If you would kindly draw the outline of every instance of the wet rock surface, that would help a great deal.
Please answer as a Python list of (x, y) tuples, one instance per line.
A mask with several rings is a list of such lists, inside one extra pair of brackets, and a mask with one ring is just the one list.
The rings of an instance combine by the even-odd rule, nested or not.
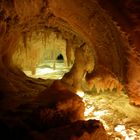
[(112, 140), (121, 140), (128, 139), (139, 140), (140, 138), (140, 128), (139, 130), (140, 122), (139, 123), (140, 115), (140, 108), (136, 106), (130, 104), (127, 95), (123, 93), (125, 92), (117, 93), (114, 89), (112, 92), (108, 91), (97, 93), (95, 90), (87, 94), (85, 94), (84, 99), (86, 105), (86, 109), (85, 114), (86, 119), (95, 119), (99, 120), (103, 123), (106, 130), (109, 135), (109, 139)]

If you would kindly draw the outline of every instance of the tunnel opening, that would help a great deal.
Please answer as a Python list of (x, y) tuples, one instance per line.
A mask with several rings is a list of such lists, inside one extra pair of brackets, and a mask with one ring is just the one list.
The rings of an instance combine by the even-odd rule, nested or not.
[(60, 54), (57, 56), (57, 60), (64, 60), (63, 56), (64, 55)]
[[(36, 34), (35, 30), (32, 34), (32, 40), (31, 37), (29, 42), (28, 40), (26, 44), (27, 46), (25, 47), (23, 42), (22, 41), (18, 48), (15, 52), (13, 56), (13, 63), (23, 71), (27, 76), (35, 78), (52, 79), (61, 79), (64, 74), (65, 73), (70, 70), (70, 67), (67, 66), (67, 61), (66, 48), (67, 46), (66, 41), (62, 36), (59, 30), (58, 33), (54, 32), (53, 30), (47, 29), (46, 31), (42, 31), (36, 35)], [(63, 54), (62, 59), (63, 57), (63, 60), (59, 60), (57, 59), (59, 55), (59, 54)], [(51, 75), (54, 73), (57, 73), (56, 76)], [(47, 33), (45, 32), (49, 32), (47, 36), (46, 35)]]

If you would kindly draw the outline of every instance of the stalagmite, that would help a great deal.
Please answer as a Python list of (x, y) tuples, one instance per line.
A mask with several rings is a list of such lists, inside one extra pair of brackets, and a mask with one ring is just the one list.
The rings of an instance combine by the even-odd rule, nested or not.
[[(81, 90), (82, 87), (81, 86), (82, 81), (84, 77), (87, 72), (91, 72), (93, 70), (94, 66), (94, 59), (92, 53), (91, 53), (89, 48), (85, 43), (83, 44), (78, 48), (76, 48), (75, 53), (75, 58), (74, 63), (70, 71), (63, 76), (62, 81), (73, 87), (74, 91)], [(88, 64), (87, 62), (88, 60)]]

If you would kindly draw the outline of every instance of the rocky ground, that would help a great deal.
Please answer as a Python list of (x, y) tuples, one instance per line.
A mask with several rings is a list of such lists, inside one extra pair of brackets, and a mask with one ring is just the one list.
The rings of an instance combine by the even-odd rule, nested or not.
[(96, 91), (93, 91), (85, 95), (83, 99), (84, 99), (86, 105), (86, 109), (85, 114), (86, 119), (95, 119), (100, 120), (103, 124), (109, 135), (109, 139), (112, 140), (139, 140), (140, 138), (140, 108), (129, 104), (129, 100), (127, 96), (122, 92), (123, 93), (118, 93), (114, 91), (110, 92), (108, 91), (100, 93), (96, 93)]
[[(109, 139), (112, 140), (139, 140), (140, 138), (140, 108), (137, 106), (131, 105), (129, 102), (128, 96), (125, 94), (125, 90), (124, 92), (117, 93), (114, 89), (112, 92), (108, 91), (97, 93), (95, 89), (91, 90), (93, 91), (86, 91), (84, 95), (83, 100), (85, 103), (86, 107), (85, 116), (86, 120), (92, 119), (96, 119), (101, 121), (103, 124), (109, 135)], [(51, 78), (56, 79), (54, 78), (60, 79), (65, 72), (69, 69), (65, 67), (63, 63), (56, 63), (56, 70), (52, 73), (39, 75), (39, 73), (35, 76), (37, 77), (41, 77), (47, 79), (47, 78)], [(50, 68), (52, 64), (50, 63)], [(64, 69), (63, 70), (63, 71), (60, 70)]]

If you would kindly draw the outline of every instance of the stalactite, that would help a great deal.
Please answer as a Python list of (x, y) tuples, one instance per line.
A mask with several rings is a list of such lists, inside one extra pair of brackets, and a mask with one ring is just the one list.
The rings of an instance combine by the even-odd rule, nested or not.
[(22, 37), (23, 43), (25, 48), (27, 48), (27, 32), (22, 32)]
[(28, 34), (29, 42), (33, 41), (32, 40), (32, 32), (31, 30)]
[(108, 90), (112, 91), (114, 89), (118, 90), (116, 91), (118, 92), (122, 91), (124, 87), (117, 77), (116, 78), (115, 74), (110, 71), (106, 68), (102, 66), (101, 67), (100, 65), (98, 70), (94, 69), (92, 72), (87, 74), (86, 76), (86, 80), (88, 83), (88, 84), (90, 91), (93, 87), (94, 88), (96, 89), (98, 93), (103, 91)]
[(71, 39), (70, 41), (68, 40), (67, 39), (66, 46), (66, 53), (68, 66), (71, 66), (73, 62), (72, 57), (72, 48), (74, 47), (71, 47), (75, 44), (73, 44)]
[(44, 48), (46, 48), (47, 42), (47, 34), (45, 30), (44, 32)]
[(53, 62), (53, 68), (55, 71), (56, 67), (56, 48), (54, 44), (53, 46), (53, 51), (52, 49), (53, 53), (53, 60), (52, 58)]

